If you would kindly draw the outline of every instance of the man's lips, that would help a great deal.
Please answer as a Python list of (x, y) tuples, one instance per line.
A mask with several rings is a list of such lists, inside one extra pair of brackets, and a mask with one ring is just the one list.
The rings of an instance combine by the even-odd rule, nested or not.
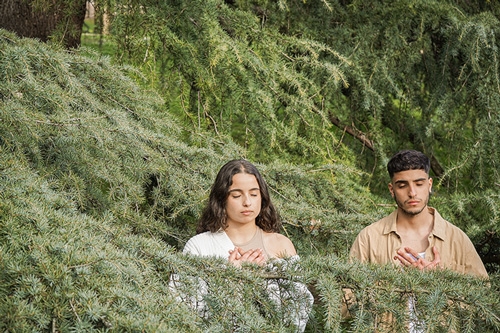
[(416, 205), (420, 203), (420, 201), (418, 200), (411, 200), (406, 202), (408, 203), (406, 204), (412, 205)]

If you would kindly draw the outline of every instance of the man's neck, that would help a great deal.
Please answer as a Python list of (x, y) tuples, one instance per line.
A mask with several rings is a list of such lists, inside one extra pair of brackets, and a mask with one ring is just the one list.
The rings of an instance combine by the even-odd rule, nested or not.
[(412, 215), (407, 213), (398, 208), (397, 222), (396, 223), (397, 233), (401, 238), (402, 246), (409, 247), (418, 252), (425, 252), (429, 245), (428, 237), (432, 231), (434, 223), (433, 214), (430, 213), (427, 207), (418, 214)]
[(397, 230), (402, 232), (406, 231), (422, 233), (426, 233), (428, 234), (432, 231), (434, 222), (433, 214), (430, 213), (427, 206), (419, 213), (414, 215), (406, 213), (406, 212), (399, 208), (398, 209), (397, 219), (396, 223), (397, 227)]

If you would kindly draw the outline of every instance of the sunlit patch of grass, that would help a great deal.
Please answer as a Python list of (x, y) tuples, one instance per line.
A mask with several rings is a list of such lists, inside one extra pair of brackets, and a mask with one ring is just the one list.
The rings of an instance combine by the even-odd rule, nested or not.
[(92, 18), (88, 18), (84, 20), (84, 23), (82, 28), (82, 32), (84, 33), (88, 33), (92, 34), (94, 33), (95, 25), (95, 20)]
[(97, 51), (99, 54), (103, 55), (112, 56), (116, 54), (116, 46), (111, 36), (104, 34), (99, 34), (96, 28), (94, 19), (86, 18), (82, 30), (81, 42), (81, 46), (90, 48)]

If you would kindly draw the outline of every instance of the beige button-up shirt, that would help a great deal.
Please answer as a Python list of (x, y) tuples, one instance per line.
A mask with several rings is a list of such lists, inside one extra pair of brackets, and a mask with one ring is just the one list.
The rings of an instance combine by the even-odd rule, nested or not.
[[(434, 224), (432, 232), (428, 235), (429, 241), (429, 245), (425, 252), (425, 258), (429, 261), (435, 260), (431, 247), (436, 246), (441, 258), (441, 267), (453, 270), (460, 273), (469, 274), (484, 278), (488, 277), (486, 270), (472, 243), (466, 234), (460, 229), (442, 218), (435, 208), (428, 207), (430, 213), (434, 215)], [(394, 258), (397, 250), (402, 247), (401, 239), (397, 232), (396, 224), (397, 214), (397, 210), (386, 217), (366, 227), (359, 233), (352, 246), (350, 252), (350, 258), (359, 260), (365, 262), (383, 264), (391, 263), (400, 264)]]

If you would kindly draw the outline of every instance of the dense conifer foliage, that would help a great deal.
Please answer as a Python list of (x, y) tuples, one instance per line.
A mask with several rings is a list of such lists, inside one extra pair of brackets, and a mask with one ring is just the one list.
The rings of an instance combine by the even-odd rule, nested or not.
[[(498, 53), (500, 8), (495, 1), (395, 1), (388, 5), (383, 1), (196, 1), (92, 1), (100, 13), (107, 13), (117, 53), (111, 59), (89, 49), (66, 51), (0, 30), (0, 330), (12, 332), (38, 331), (257, 332), (293, 332), (285, 315), (262, 291), (268, 279), (297, 280), (307, 284), (316, 298), (306, 332), (381, 331), (390, 312), (395, 331), (406, 331), (408, 297), (416, 298), (420, 317), (428, 332), (496, 332), (500, 330), (499, 268), (500, 222), (498, 180), (500, 87)], [(433, 157), (434, 192), (430, 202), (446, 218), (463, 229), (474, 242), (491, 276), (489, 283), (446, 271), (418, 272), (347, 263), (346, 254), (358, 230), (395, 209), (387, 191), (386, 160), (395, 150), (409, 147), (422, 150)], [(244, 157), (256, 163), (269, 184), (272, 197), (284, 221), (283, 232), (292, 239), (301, 257), (300, 268), (290, 264), (271, 271), (254, 267), (235, 269), (219, 261), (187, 257), (178, 253), (192, 234), (218, 168), (229, 159)], [(168, 285), (173, 272), (190, 282), (193, 276), (201, 277), (212, 289), (208, 301), (210, 316), (202, 317), (177, 300)], [(349, 288), (357, 299), (349, 305), (348, 316), (342, 316), (343, 293)], [(197, 285), (188, 286), (187, 293), (196, 293)]]
[[(306, 332), (318, 332), (371, 330), (384, 313), (391, 312), (402, 329), (406, 313), (407, 295), (416, 295), (429, 331), (443, 331), (450, 327), (490, 333), (500, 329), (498, 289), (498, 278), (486, 282), (448, 272), (399, 272), (390, 267), (375, 267), (347, 264), (345, 255), (358, 229), (393, 209), (386, 200), (372, 195), (360, 180), (364, 173), (348, 164), (294, 165), (281, 160), (259, 165), (271, 188), (271, 194), (284, 220), (284, 232), (294, 241), (302, 258), (299, 268), (291, 265), (270, 272), (256, 267), (228, 268), (218, 261), (182, 256), (178, 251), (194, 232), (195, 223), (217, 170), (227, 159), (245, 156), (246, 150), (227, 137), (200, 131), (192, 133), (180, 122), (158, 94), (140, 87), (132, 78), (140, 81), (141, 73), (132, 67), (112, 65), (109, 59), (84, 49), (70, 53), (29, 39), (21, 39), (5, 31), (0, 31), (0, 123), (0, 215), (0, 326), (3, 331), (100, 332), (104, 331), (191, 332), (203, 331), (286, 332), (294, 330), (283, 320), (285, 314), (261, 292), (266, 279), (300, 280), (310, 287), (316, 299)], [(171, 272), (184, 276), (201, 276), (212, 288), (209, 305), (211, 316), (203, 318), (175, 298), (168, 286)], [(351, 288), (358, 301), (349, 307), (351, 317), (341, 318), (342, 295), (345, 288)]]
[(119, 51), (118, 62), (132, 63), (149, 73), (149, 85), (156, 87), (182, 121), (191, 124), (192, 131), (207, 130), (217, 135), (229, 136), (245, 149), (248, 157), (267, 163), (277, 160), (317, 166), (343, 164), (346, 175), (352, 176), (354, 181), (377, 195), (387, 195), (386, 161), (396, 150), (407, 148), (420, 150), (431, 156), (434, 181), (434, 204), (446, 212), (445, 216), (466, 231), (473, 240), (489, 268), (495, 270), (500, 263), (500, 233), (498, 185), (500, 84), (498, 53), (500, 30), (500, 4), (493, 1), (395, 1), (388, 5), (386, 1), (257, 1), (168, 1), (161, 4), (144, 0), (128, 0), (117, 5), (108, 1), (97, 2), (112, 12), (113, 37)]

